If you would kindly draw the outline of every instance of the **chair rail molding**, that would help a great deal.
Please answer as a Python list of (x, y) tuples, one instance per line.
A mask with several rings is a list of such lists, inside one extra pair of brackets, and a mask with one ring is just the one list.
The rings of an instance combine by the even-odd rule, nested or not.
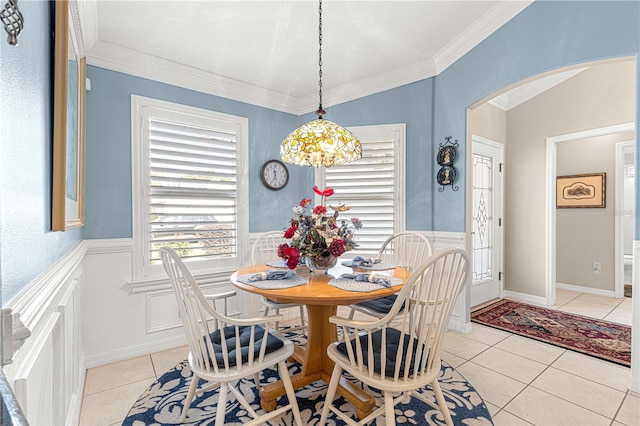
[[(18, 402), (30, 424), (78, 424), (80, 413), (85, 373), (81, 292), (84, 285), (84, 261), (88, 246), (84, 241), (80, 241), (10, 301), (2, 311), (12, 325), (9, 331), (3, 333), (4, 347), (13, 345), (9, 353), (3, 353), (5, 364), (3, 368), (8, 383), (13, 388)], [(20, 337), (24, 338), (19, 348), (15, 343)], [(22, 321), (25, 327), (15, 327)], [(5, 342), (10, 338), (14, 342)], [(9, 328), (5, 322), (5, 330)]]
[[(87, 244), (81, 241), (54, 264), (27, 286), (8, 303), (4, 307), (5, 310), (10, 310), (13, 316), (14, 322), (17, 320), (23, 323), (27, 330), (32, 331), (37, 323), (39, 322), (49, 307), (52, 299), (59, 291), (62, 284), (70, 278), (77, 279), (82, 271), (82, 261), (87, 249)], [(3, 335), (3, 339), (7, 337)]]
[(107, 254), (114, 253), (133, 252), (133, 238), (118, 238), (116, 239), (96, 239), (84, 240), (88, 247), (86, 255)]

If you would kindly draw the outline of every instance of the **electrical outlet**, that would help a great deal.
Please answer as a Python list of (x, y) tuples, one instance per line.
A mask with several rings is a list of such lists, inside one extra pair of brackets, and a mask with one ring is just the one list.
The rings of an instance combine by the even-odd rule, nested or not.
[(601, 262), (593, 262), (593, 271), (597, 273), (602, 271), (602, 266)]

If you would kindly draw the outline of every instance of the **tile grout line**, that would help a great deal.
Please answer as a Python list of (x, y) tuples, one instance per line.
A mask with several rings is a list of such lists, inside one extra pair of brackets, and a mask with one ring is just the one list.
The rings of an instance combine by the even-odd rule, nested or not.
[[(546, 391), (535, 386), (531, 385), (532, 388), (544, 393), (552, 397), (566, 402), (572, 405), (580, 408), (612, 421), (615, 420), (615, 414), (613, 418), (609, 417), (608, 416), (601, 413), (599, 413), (587, 407), (585, 407), (576, 403), (572, 401), (568, 400), (561, 396), (555, 395)], [(624, 401), (624, 396), (623, 399)]]
[[(568, 371), (556, 366), (552, 367), (556, 369), (568, 374), (570, 374), (588, 381), (605, 387), (620, 392), (625, 392), (629, 389), (622, 390), (597, 381), (587, 377)], [(625, 367), (605, 360), (595, 359), (604, 362), (606, 362), (612, 366), (616, 367), (627, 368)], [(584, 356), (590, 356), (588, 355), (577, 353)], [(596, 357), (591, 357), (594, 358)]]
[[(611, 426), (613, 426), (613, 422), (617, 421), (616, 419), (629, 395), (629, 390), (627, 389), (624, 396), (617, 409), (612, 420)], [(620, 422), (618, 423), (623, 423), (621, 422)]]

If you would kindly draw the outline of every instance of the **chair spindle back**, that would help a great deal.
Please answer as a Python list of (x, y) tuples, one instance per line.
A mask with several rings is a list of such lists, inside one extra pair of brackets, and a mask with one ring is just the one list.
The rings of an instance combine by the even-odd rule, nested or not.
[(410, 271), (414, 270), (421, 262), (432, 254), (432, 248), (426, 236), (413, 232), (408, 231), (395, 234), (388, 238), (383, 244), (379, 252), (378, 256), (383, 262), (398, 266), (401, 266)]
[(285, 231), (271, 231), (259, 236), (254, 243), (252, 247), (251, 260), (252, 264), (259, 264), (272, 261), (276, 261), (280, 259), (277, 254), (278, 245), (289, 242), (283, 237)]
[[(190, 351), (194, 364), (210, 373), (221, 374), (227, 374), (231, 371), (241, 371), (243, 366), (242, 354), (240, 350), (235, 351), (235, 359), (231, 360), (229, 354), (228, 347), (231, 341), (235, 338), (235, 346), (240, 348), (241, 330), (237, 323), (229, 327), (229, 317), (217, 312), (207, 300), (191, 274), (178, 255), (170, 247), (162, 247), (160, 251), (163, 265), (172, 282), (179, 310)], [(262, 362), (267, 344), (268, 323), (264, 325), (264, 337), (260, 347), (259, 356), (255, 356), (253, 351), (248, 351), (248, 360), (243, 363), (250, 368), (256, 362)], [(254, 346), (256, 329), (255, 325), (250, 325), (250, 347)], [(214, 345), (211, 334), (218, 331), (220, 341), (219, 345)]]
[[(398, 294), (397, 299), (390, 311), (386, 316), (365, 328), (343, 326), (347, 352), (351, 366), (359, 371), (368, 375), (395, 382), (418, 380), (423, 376), (427, 376), (440, 367), (439, 352), (442, 341), (457, 298), (467, 281), (469, 259), (465, 251), (460, 249), (447, 249), (434, 254), (416, 268)], [(399, 345), (395, 352), (386, 350), (393, 329), (400, 329), (400, 338), (395, 340), (408, 343)], [(384, 371), (388, 360), (394, 366), (393, 374)], [(374, 333), (380, 330), (381, 342), (375, 342)], [(380, 358), (376, 373), (376, 354)], [(366, 352), (368, 360), (362, 358)], [(367, 335), (366, 339), (361, 338), (363, 334)], [(387, 358), (395, 357), (395, 361)]]

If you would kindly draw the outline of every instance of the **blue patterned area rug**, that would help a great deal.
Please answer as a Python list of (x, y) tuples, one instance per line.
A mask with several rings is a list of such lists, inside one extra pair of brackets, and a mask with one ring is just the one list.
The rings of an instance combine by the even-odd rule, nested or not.
[[(177, 425), (192, 376), (186, 359), (164, 374), (141, 395), (130, 410), (122, 425), (136, 426), (149, 425)], [(440, 381), (441, 386), (455, 425), (467, 425), (471, 426), (492, 425), (491, 417), (485, 404), (477, 392), (455, 369), (443, 363)], [(407, 398), (406, 402), (397, 405), (395, 409), (397, 425), (445, 425), (440, 412), (415, 399)], [(319, 421), (328, 384), (318, 381), (298, 390), (296, 394), (304, 425), (316, 425)], [(218, 389), (196, 395), (191, 405), (185, 424), (192, 425), (212, 425), (215, 421), (215, 415), (218, 399)], [(241, 425), (252, 419), (231, 393), (227, 402), (225, 425)], [(259, 395), (252, 378), (246, 378), (235, 384), (240, 390), (257, 413), (264, 413), (259, 404)], [(263, 385), (280, 379), (276, 368), (264, 370), (260, 380)], [(355, 407), (340, 396), (335, 404), (344, 412), (355, 418)], [(292, 413), (288, 412), (273, 420), (269, 424), (287, 426), (294, 424)], [(331, 412), (327, 424), (332, 426), (345, 424)], [(364, 388), (372, 395), (376, 397), (378, 406), (383, 400), (380, 392), (371, 388)], [(435, 402), (435, 396), (428, 386), (421, 391), (426, 397)], [(301, 370), (300, 363), (289, 364), (289, 370), (292, 375)], [(382, 416), (374, 420), (370, 425), (384, 425), (386, 419)], [(279, 406), (288, 403), (285, 395), (279, 399)]]

